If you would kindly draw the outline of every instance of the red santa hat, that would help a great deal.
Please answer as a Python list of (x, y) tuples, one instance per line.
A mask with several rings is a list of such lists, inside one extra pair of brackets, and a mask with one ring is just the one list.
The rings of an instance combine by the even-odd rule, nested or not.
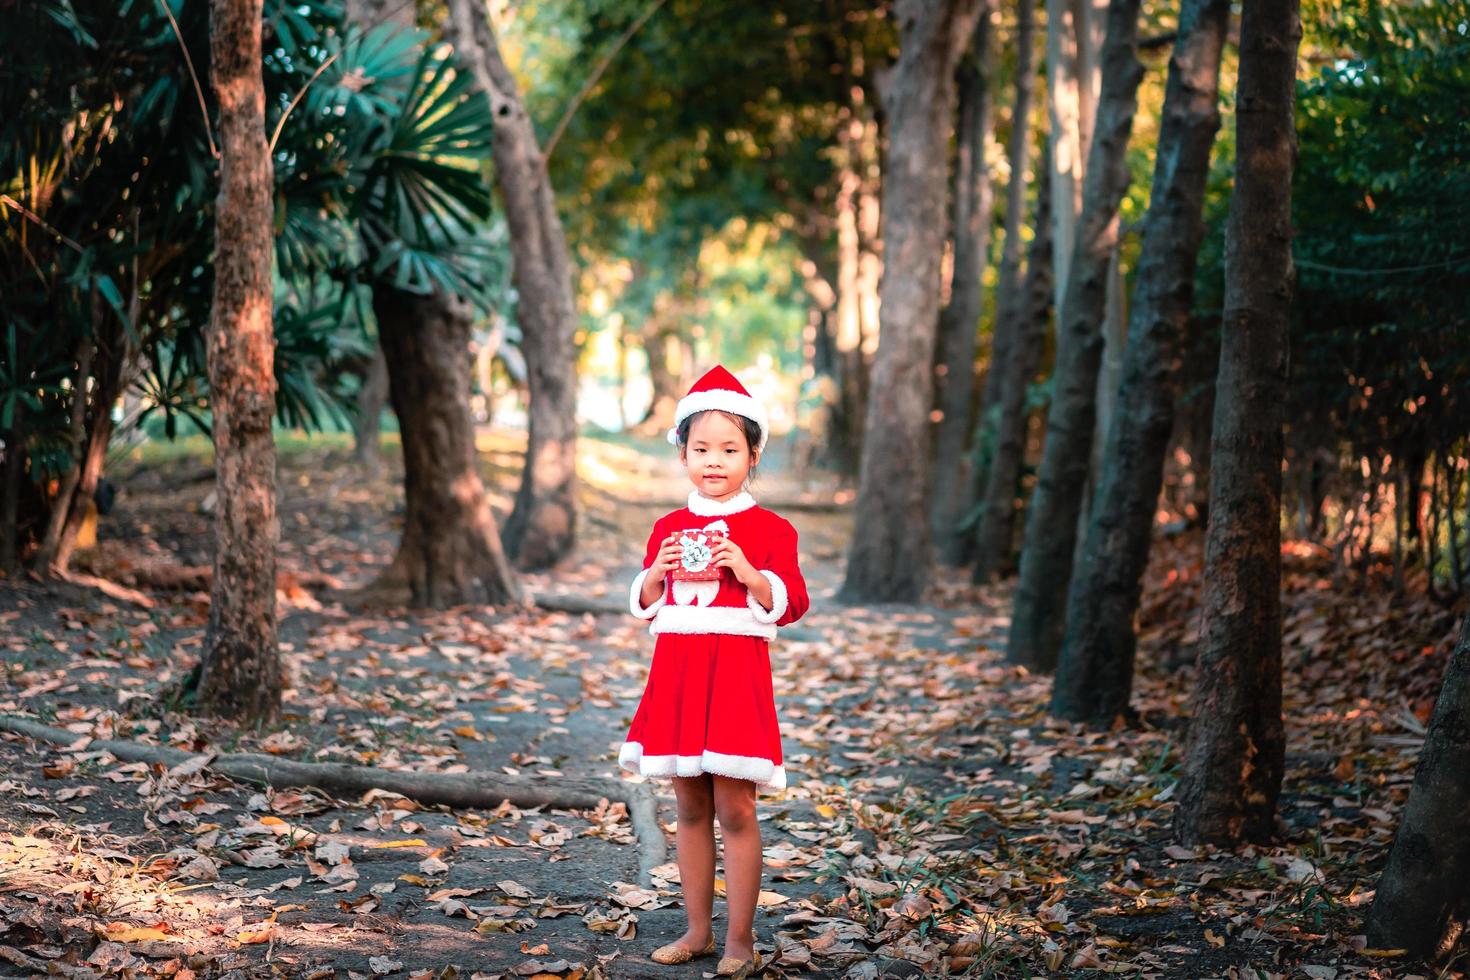
[(704, 374), (678, 403), (673, 427), (668, 431), (667, 438), (671, 444), (678, 446), (678, 426), (690, 415), (709, 410), (723, 411), (751, 419), (756, 423), (760, 431), (759, 443), (753, 448), (762, 452), (767, 441), (769, 428), (767, 415), (762, 405), (753, 398), (737, 378), (721, 365), (716, 365)]

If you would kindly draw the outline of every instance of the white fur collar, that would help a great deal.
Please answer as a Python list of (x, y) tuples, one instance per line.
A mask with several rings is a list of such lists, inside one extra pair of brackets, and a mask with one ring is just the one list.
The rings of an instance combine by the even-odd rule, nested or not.
[(719, 501), (703, 496), (698, 490), (692, 490), (689, 496), (687, 506), (692, 513), (699, 516), (725, 516), (741, 512), (756, 505), (756, 501), (748, 491), (742, 491), (727, 500)]

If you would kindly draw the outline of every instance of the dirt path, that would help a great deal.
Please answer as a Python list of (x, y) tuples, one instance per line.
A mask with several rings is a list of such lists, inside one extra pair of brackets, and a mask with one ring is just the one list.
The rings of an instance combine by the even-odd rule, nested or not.
[[(756, 934), (778, 977), (1007, 976), (1103, 968), (1138, 976), (1219, 976), (1252, 965), (1273, 976), (1311, 965), (1341, 976), (1378, 975), (1378, 961), (1352, 951), (1370, 863), (1384, 852), (1413, 748), (1381, 743), (1387, 716), (1305, 720), (1294, 730), (1284, 846), (1234, 857), (1173, 849), (1167, 831), (1186, 687), (1176, 671), (1145, 669), (1139, 697), (1147, 728), (1090, 735), (1049, 724), (1043, 711), (1046, 685), (1002, 664), (1006, 594), (941, 583), (922, 607), (846, 608), (833, 603), (851, 520), (842, 510), (793, 509), (813, 610), (772, 646), (789, 788), (759, 798), (767, 870)], [(395, 976), (690, 976), (695, 968), (654, 965), (646, 953), (682, 932), (669, 784), (657, 783), (671, 855), (656, 890), (639, 889), (632, 829), (620, 803), (592, 811), (424, 809), (385, 794), (338, 801), (310, 792), (262, 792), (198, 773), (167, 773), (6, 737), (0, 752), (0, 975), (24, 975), (49, 963), (60, 974)], [(474, 608), (435, 613), (353, 607), (332, 594), (288, 587), (281, 636), (292, 682), (283, 725), (263, 733), (215, 732), (161, 700), (197, 655), (207, 596), (159, 593), (148, 610), (72, 587), (23, 583), (0, 592), (5, 663), (0, 712), (37, 713), (70, 730), (201, 750), (261, 749), (297, 758), (449, 773), (471, 769), (624, 780), (615, 757), (645, 679), (653, 640), (634, 618)], [(402, 508), (392, 482), (362, 482), (337, 455), (312, 452), (282, 459), (283, 568), (363, 583), (389, 558)], [(588, 440), (586, 518), (579, 555), (555, 574), (528, 577), (529, 587), (623, 599), (651, 522), (688, 492), (670, 460), (628, 446)], [(142, 560), (208, 563), (205, 464), (187, 458), (132, 474), (92, 565), (118, 580)], [(779, 456), (755, 488), (762, 502), (822, 499), (781, 471)], [(519, 463), (493, 439), (485, 455), (503, 509)], [(1166, 618), (1147, 641), (1161, 665), (1189, 630)], [(1377, 771), (1343, 768), (1347, 751), (1370, 753)]]

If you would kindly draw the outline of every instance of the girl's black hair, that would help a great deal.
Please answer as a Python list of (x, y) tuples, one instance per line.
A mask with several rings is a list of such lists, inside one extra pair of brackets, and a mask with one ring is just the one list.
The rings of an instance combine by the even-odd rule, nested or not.
[[(755, 456), (761, 433), (759, 425), (753, 420), (744, 416), (715, 409), (711, 409), (693, 413), (682, 420), (677, 427), (678, 448), (682, 451), (687, 447), (693, 422), (697, 419), (712, 412), (717, 412), (739, 425), (747, 441), (747, 447), (752, 456)], [(757, 467), (753, 464), (750, 469), (750, 475), (754, 477)]]

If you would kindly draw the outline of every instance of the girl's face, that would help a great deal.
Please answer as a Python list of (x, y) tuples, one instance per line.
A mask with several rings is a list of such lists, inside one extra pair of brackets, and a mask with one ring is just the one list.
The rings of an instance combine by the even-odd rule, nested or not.
[(688, 442), (680, 455), (693, 485), (706, 497), (720, 501), (733, 496), (741, 491), (750, 469), (758, 459), (758, 453), (753, 456), (742, 427), (721, 413), (710, 411), (695, 419), (690, 428)]

